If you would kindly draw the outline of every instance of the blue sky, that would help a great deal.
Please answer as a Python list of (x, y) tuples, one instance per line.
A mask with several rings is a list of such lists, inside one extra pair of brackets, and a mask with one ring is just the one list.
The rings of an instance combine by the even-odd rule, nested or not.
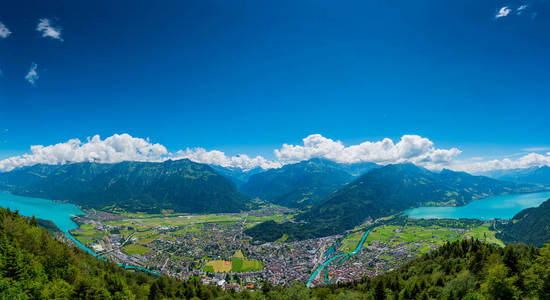
[[(0, 21), (11, 33), (0, 41), (0, 159), (28, 152), (31, 145), (48, 145), (99, 134), (103, 139), (119, 132), (161, 143), (170, 151), (194, 147), (222, 150), (231, 155), (242, 153), (274, 159), (273, 149), (279, 149), (283, 143), (301, 144), (303, 138), (316, 133), (347, 145), (390, 138), (397, 143), (403, 135), (412, 134), (428, 138), (440, 149), (460, 148), (462, 159), (473, 157), (491, 158), (524, 153), (526, 148), (537, 147), (543, 155), (550, 144), (550, 109), (548, 75), (550, 68), (550, 1), (344, 1), (202, 1), (7, 1), (0, 12)], [(45, 36), (36, 27), (45, 18), (55, 36)], [(38, 77), (32, 85), (25, 77), (34, 62)]]

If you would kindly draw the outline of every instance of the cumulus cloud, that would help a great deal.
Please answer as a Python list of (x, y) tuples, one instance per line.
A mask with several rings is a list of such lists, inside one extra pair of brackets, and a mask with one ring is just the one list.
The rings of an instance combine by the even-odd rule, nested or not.
[(37, 68), (38, 67), (36, 63), (32, 63), (29, 72), (26, 74), (25, 79), (26, 80), (32, 85), (34, 86), (36, 81), (39, 79)]
[(147, 140), (140, 138), (135, 138), (127, 134), (115, 135), (102, 140), (99, 135), (95, 135), (84, 143), (78, 139), (71, 139), (66, 142), (48, 146), (36, 145), (31, 147), (31, 153), (12, 157), (0, 161), (0, 171), (9, 171), (19, 167), (35, 165), (36, 164), (48, 164), (52, 165), (76, 162), (86, 162), (115, 163), (125, 161), (162, 161), (168, 153), (167, 149), (163, 146), (159, 144), (152, 144)]
[(137, 161), (160, 162), (170, 159), (182, 159), (186, 158), (199, 163), (211, 164), (248, 170), (258, 167), (266, 169), (282, 167), (280, 163), (270, 161), (260, 156), (251, 158), (246, 155), (228, 156), (224, 153), (216, 150), (210, 151), (200, 148), (181, 150), (174, 153), (168, 152), (165, 146), (157, 143), (153, 144), (148, 139), (136, 138), (126, 134), (116, 134), (103, 140), (97, 134), (83, 143), (78, 139), (71, 139), (66, 142), (47, 146), (39, 145), (31, 146), (31, 153), (11, 157), (0, 161), (0, 171), (10, 171), (16, 168), (38, 164), (48, 164), (52, 165), (81, 162), (115, 163), (125, 161)]
[(42, 35), (42, 37), (55, 39), (61, 41), (63, 41), (61, 34), (62, 28), (58, 26), (53, 26), (51, 19), (43, 18), (38, 20), (40, 21), (39, 22), (36, 28), (36, 30), (40, 32)]
[(398, 143), (394, 143), (391, 139), (387, 138), (380, 141), (366, 141), (357, 145), (345, 146), (342, 142), (326, 138), (319, 134), (313, 134), (303, 139), (303, 145), (295, 145), (283, 144), (282, 148), (274, 151), (276, 156), (282, 163), (292, 163), (313, 158), (323, 158), (341, 163), (349, 163), (372, 162), (380, 164), (403, 163), (408, 162), (434, 169), (440, 168), (446, 165), (458, 155), (462, 152), (456, 148), (446, 149), (439, 149), (435, 148), (433, 142), (426, 138), (421, 137), (417, 135), (406, 135), (402, 136)]
[(500, 18), (508, 16), (510, 14), (511, 10), (508, 6), (503, 6), (503, 7), (499, 9), (499, 10), (495, 16), (495, 18)]
[(479, 173), (496, 170), (519, 169), (534, 167), (550, 166), (550, 153), (546, 153), (546, 155), (537, 153), (529, 153), (518, 158), (514, 159), (507, 158), (499, 160), (492, 160), (479, 162), (467, 163), (456, 162), (452, 169), (474, 173)]
[(9, 171), (19, 167), (28, 166), (36, 164), (61, 164), (75, 162), (93, 161), (103, 163), (112, 163), (124, 161), (164, 161), (168, 159), (188, 159), (196, 162), (233, 168), (248, 170), (258, 167), (265, 169), (278, 168), (284, 165), (314, 158), (323, 158), (342, 163), (372, 162), (382, 164), (410, 162), (430, 168), (439, 168), (446, 165), (461, 152), (457, 149), (437, 149), (429, 139), (414, 135), (404, 135), (396, 144), (389, 138), (373, 142), (368, 141), (355, 145), (346, 146), (341, 142), (326, 138), (319, 134), (313, 134), (303, 139), (303, 145), (295, 145), (283, 144), (281, 148), (274, 150), (277, 160), (271, 161), (261, 156), (251, 157), (245, 154), (230, 156), (221, 151), (215, 150), (208, 151), (203, 148), (189, 148), (171, 153), (162, 145), (151, 143), (147, 140), (133, 137), (127, 134), (116, 134), (103, 140), (97, 135), (83, 143), (78, 139), (72, 139), (66, 142), (48, 146), (37, 145), (31, 147), (31, 153), (12, 157), (0, 161), (0, 171)]
[(178, 159), (186, 158), (192, 161), (200, 163), (223, 166), (223, 167), (236, 168), (247, 170), (253, 169), (259, 167), (263, 169), (280, 168), (282, 163), (270, 161), (261, 156), (257, 156), (252, 158), (244, 154), (233, 156), (228, 156), (223, 152), (216, 150), (208, 151), (203, 148), (195, 148), (189, 149), (189, 148), (184, 151), (181, 150), (176, 152), (173, 158)]
[(10, 36), (12, 32), (1, 22), (0, 23), (0, 38), (4, 39)]
[(285, 165), (315, 158), (322, 158), (341, 163), (373, 162), (382, 165), (398, 163), (412, 163), (434, 170), (445, 168), (473, 173), (502, 169), (509, 169), (550, 166), (550, 154), (530, 153), (514, 159), (484, 160), (479, 156), (466, 161), (456, 160), (461, 151), (456, 148), (444, 149), (436, 148), (430, 139), (416, 135), (404, 135), (396, 142), (388, 138), (377, 141), (367, 141), (352, 145), (345, 145), (340, 141), (327, 138), (319, 134), (313, 134), (306, 137), (301, 145), (283, 144), (280, 149), (273, 150), (277, 160), (269, 160), (261, 156), (251, 157), (245, 154), (230, 156), (221, 151), (201, 148), (189, 148), (171, 153), (163, 145), (151, 142), (147, 139), (133, 137), (127, 134), (116, 134), (102, 140), (98, 134), (83, 142), (78, 139), (71, 139), (66, 142), (48, 146), (38, 145), (32, 146), (29, 153), (0, 160), (0, 171), (8, 171), (21, 167), (39, 164), (61, 164), (79, 162), (115, 163), (125, 161), (137, 161), (160, 162), (168, 160), (188, 159), (195, 162), (232, 168), (247, 170), (259, 167), (263, 169), (279, 168)]

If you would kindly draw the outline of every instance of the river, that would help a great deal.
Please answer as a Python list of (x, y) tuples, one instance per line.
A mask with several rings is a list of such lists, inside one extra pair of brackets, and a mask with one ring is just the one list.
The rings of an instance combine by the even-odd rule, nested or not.
[[(75, 205), (67, 203), (62, 203), (44, 199), (14, 195), (10, 193), (0, 191), (0, 206), (4, 208), (8, 208), (13, 211), (18, 210), (20, 215), (31, 217), (33, 215), (37, 218), (51, 221), (71, 240), (80, 248), (97, 258), (105, 261), (106, 259), (100, 256), (84, 245), (71, 235), (69, 231), (73, 229), (77, 229), (78, 225), (70, 218), (73, 216), (86, 214)], [(129, 269), (136, 269), (148, 272), (155, 275), (160, 275), (159, 273), (140, 267), (121, 264), (117, 265)]]
[(324, 262), (317, 268), (315, 270), (309, 279), (306, 286), (310, 287), (312, 282), (318, 275), (322, 270), (323, 268), (327, 267), (327, 269), (325, 273), (325, 281), (329, 280), (328, 279), (328, 268), (330, 268), (329, 264), (333, 262), (337, 259), (343, 257), (342, 261), (349, 258), (354, 255), (358, 253), (361, 249), (367, 237), (370, 232), (370, 229), (365, 232), (365, 233), (362, 238), (358, 243), (354, 251), (347, 253), (334, 256), (330, 258)]
[[(412, 218), (451, 218), (455, 219), (464, 218), (487, 220), (496, 218), (505, 219), (509, 219), (523, 209), (537, 206), (546, 200), (550, 198), (550, 192), (540, 192), (538, 193), (531, 193), (496, 196), (475, 200), (464, 206), (458, 207), (424, 207), (414, 208), (406, 211), (405, 214)], [(371, 230), (367, 230), (353, 252), (337, 255), (327, 259), (327, 256), (331, 254), (330, 249), (325, 256), (326, 260), (318, 267), (314, 270), (307, 283), (308, 287), (324, 268), (326, 268), (324, 279), (326, 283), (328, 280), (328, 272), (331, 264), (335, 262), (338, 258), (341, 258), (340, 263), (354, 255), (360, 250), (370, 231)]]

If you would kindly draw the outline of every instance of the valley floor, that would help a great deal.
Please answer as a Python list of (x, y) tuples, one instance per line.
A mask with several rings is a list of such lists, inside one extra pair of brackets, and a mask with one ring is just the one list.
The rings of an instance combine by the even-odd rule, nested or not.
[(400, 216), (385, 218), (373, 224), (365, 224), (342, 236), (332, 236), (302, 241), (283, 242), (284, 238), (276, 242), (261, 244), (252, 240), (242, 231), (263, 221), (272, 220), (279, 222), (291, 220), (296, 211), (276, 206), (268, 206), (259, 210), (236, 214), (186, 215), (177, 214), (155, 215), (89, 211), (87, 215), (76, 217), (79, 228), (70, 232), (74, 237), (101, 256), (118, 263), (140, 267), (181, 279), (198, 276), (207, 284), (215, 284), (236, 289), (253, 288), (264, 281), (279, 285), (286, 285), (297, 281), (306, 283), (314, 270), (329, 258), (353, 251), (367, 229), (371, 230), (362, 248), (355, 255), (336, 260), (320, 272), (311, 282), (312, 286), (356, 280), (366, 276), (372, 277), (389, 271), (429, 251), (436, 249), (448, 241), (473, 237), (501, 246), (502, 242), (496, 238), (492, 223), (472, 220), (415, 220)]

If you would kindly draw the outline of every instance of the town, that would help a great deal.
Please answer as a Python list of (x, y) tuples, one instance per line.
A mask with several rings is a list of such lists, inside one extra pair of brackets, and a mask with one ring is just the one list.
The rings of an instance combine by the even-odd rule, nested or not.
[(275, 285), (286, 285), (296, 282), (306, 283), (311, 280), (311, 286), (356, 280), (367, 276), (372, 277), (391, 270), (428, 251), (435, 249), (448, 240), (468, 237), (478, 230), (476, 238), (485, 237), (491, 232), (486, 224), (480, 232), (481, 224), (476, 223), (466, 228), (456, 228), (436, 226), (421, 226), (417, 224), (395, 225), (396, 221), (368, 224), (372, 229), (365, 243), (355, 255), (347, 256), (328, 265), (312, 279), (312, 272), (328, 258), (352, 252), (358, 243), (366, 228), (359, 228), (344, 235), (338, 235), (300, 241), (277, 241), (269, 243), (254, 241), (244, 233), (245, 229), (267, 220), (283, 221), (292, 219), (297, 211), (279, 206), (268, 206), (261, 209), (237, 214), (186, 215), (176, 214), (154, 215), (89, 211), (83, 216), (74, 216), (73, 220), (79, 224), (79, 228), (71, 231), (71, 235), (98, 255), (123, 266), (135, 267), (154, 273), (163, 274), (181, 279), (187, 279), (194, 276), (201, 278), (202, 282), (236, 290), (256, 288), (266, 282)]

